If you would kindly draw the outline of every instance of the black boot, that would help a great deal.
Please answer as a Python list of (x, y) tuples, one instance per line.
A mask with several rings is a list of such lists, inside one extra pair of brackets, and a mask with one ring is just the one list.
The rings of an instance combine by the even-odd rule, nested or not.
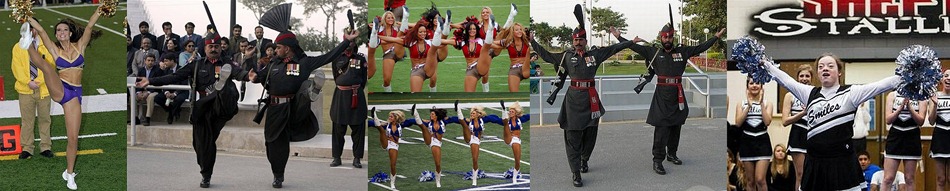
[(144, 122), (143, 125), (146, 126), (150, 126), (150, 119), (151, 119), (150, 117), (146, 117)]
[(341, 165), (341, 159), (339, 158), (334, 158), (332, 162), (330, 163), (330, 167), (336, 167)]
[(583, 161), (580, 170), (581, 173), (587, 173), (589, 170), (588, 162), (587, 161)]
[(357, 168), (362, 168), (361, 161), (360, 163), (360, 158), (354, 158), (353, 164), (352, 165)]
[(282, 188), (282, 183), (284, 180), (284, 178), (274, 178), (274, 180), (272, 184), (272, 187), (275, 188)]
[(576, 187), (582, 187), (583, 185), (583, 184), (580, 172), (574, 172), (573, 175), (573, 185)]
[(653, 165), (653, 169), (657, 174), (664, 175), (666, 174), (666, 172), (662, 164), (662, 162), (654, 162)]
[(210, 178), (202, 178), (202, 179), (199, 186), (202, 188), (209, 188), (210, 186)]
[(676, 165), (681, 165), (682, 163), (682, 162), (677, 156), (673, 155), (667, 155), (667, 156), (666, 160), (671, 162)]

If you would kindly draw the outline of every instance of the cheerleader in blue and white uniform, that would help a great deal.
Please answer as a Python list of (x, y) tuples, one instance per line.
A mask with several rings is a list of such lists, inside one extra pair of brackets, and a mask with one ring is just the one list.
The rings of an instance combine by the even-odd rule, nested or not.
[(433, 107), (430, 111), (430, 120), (422, 120), (414, 104), (412, 110), (415, 119), (410, 119), (419, 127), (422, 129), (424, 143), (430, 147), (435, 164), (435, 170), (436, 168), (435, 176), (436, 186), (440, 188), (441, 186), (441, 151), (443, 135), (445, 132), (445, 125), (448, 123), (458, 123), (458, 118), (454, 117), (448, 118), (446, 109), (437, 109)]
[[(914, 101), (902, 97), (895, 92), (890, 92), (886, 99), (886, 106), (891, 107), (890, 109), (885, 109), (885, 123), (890, 125), (886, 141), (884, 160), (884, 179), (881, 185), (882, 188), (890, 188), (894, 180), (898, 168), (901, 162), (904, 164), (904, 172), (913, 172), (917, 167), (917, 163), (921, 159), (922, 153), (920, 134), (920, 126), (923, 124), (928, 102)], [(905, 173), (905, 186), (913, 189), (915, 173)]]
[[(792, 157), (794, 163), (795, 173), (795, 187), (796, 191), (800, 187), (804, 164), (807, 151), (804, 147), (808, 129), (807, 123), (804, 117), (806, 113), (804, 111), (807, 106), (800, 100), (796, 98), (789, 92), (785, 94), (782, 114), (783, 126), (787, 126), (791, 125), (788, 141), (788, 149), (787, 153)], [(808, 85), (811, 85), (811, 80), (815, 72), (810, 65), (799, 65), (797, 72), (797, 76), (798, 82)]]
[(458, 101), (456, 101), (455, 106), (459, 121), (463, 128), (463, 136), (465, 140), (471, 147), (473, 169), (472, 172), (472, 184), (473, 186), (477, 185), (477, 180), (479, 172), (478, 165), (478, 158), (480, 141), (482, 137), (485, 124), (485, 120), (481, 119), (486, 116), (483, 106), (476, 106), (470, 109), (470, 118), (466, 119), (458, 105)]
[(940, 81), (943, 87), (943, 91), (936, 93), (938, 94), (930, 99), (934, 104), (929, 113), (929, 118), (930, 124), (935, 126), (933, 131), (930, 156), (936, 162), (937, 186), (937, 190), (946, 190), (947, 186), (950, 182), (947, 177), (950, 177), (950, 166), (947, 165), (950, 160), (950, 70), (943, 71), (943, 77)]
[(805, 118), (810, 129), (807, 133), (805, 147), (808, 153), (805, 163), (804, 171), (800, 190), (859, 190), (867, 186), (864, 181), (862, 171), (851, 143), (855, 112), (859, 105), (865, 101), (885, 92), (896, 88), (901, 81), (899, 76), (890, 76), (879, 81), (863, 85), (839, 85), (840, 68), (845, 64), (835, 55), (827, 53), (820, 55), (816, 61), (818, 78), (821, 83), (821, 87), (802, 84), (771, 63), (763, 63), (766, 69), (778, 83), (786, 88), (799, 100), (806, 100), (807, 105)]
[[(522, 122), (528, 121), (530, 119), (529, 115), (524, 115), (522, 106), (517, 102), (508, 107), (508, 111), (502, 114), (500, 118), (494, 115), (490, 115), (484, 118), (487, 121), (504, 126), (504, 133), (503, 137), (506, 144), (510, 146), (512, 149), (515, 161), (514, 162), (514, 169), (512, 173), (512, 182), (517, 183), (518, 176), (520, 175), (521, 151), (521, 146), (522, 142), (520, 138), (522, 127)], [(500, 106), (505, 107), (503, 100)]]
[(747, 79), (747, 100), (736, 106), (736, 122), (741, 123), (741, 127), (743, 133), (740, 138), (739, 159), (743, 164), (745, 181), (747, 190), (756, 190), (767, 191), (766, 177), (772, 152), (770, 140), (767, 129), (771, 121), (772, 109), (772, 105), (764, 100), (762, 91), (762, 85)]
[(377, 117), (374, 106), (371, 111), (373, 118), (368, 124), (368, 126), (375, 127), (380, 131), (380, 136), (381, 146), (388, 151), (389, 155), (391, 174), (390, 184), (391, 188), (395, 189), (396, 167), (399, 145), (399, 139), (402, 135), (402, 129), (413, 124), (405, 119), (404, 112), (396, 110), (390, 112), (387, 121), (382, 121)]

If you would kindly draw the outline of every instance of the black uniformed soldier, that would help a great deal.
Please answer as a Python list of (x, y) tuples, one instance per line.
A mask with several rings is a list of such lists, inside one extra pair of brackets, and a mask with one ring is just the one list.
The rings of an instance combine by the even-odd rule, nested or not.
[[(624, 42), (598, 49), (586, 50), (586, 31), (582, 22), (573, 32), (573, 48), (561, 53), (552, 53), (547, 51), (532, 38), (531, 44), (533, 48), (545, 62), (552, 63), (558, 71), (558, 75), (562, 77), (566, 75), (571, 77), (570, 87), (565, 96), (558, 119), (560, 126), (564, 131), (566, 151), (573, 177), (573, 184), (577, 187), (583, 186), (580, 173), (588, 170), (587, 162), (595, 145), (600, 116), (605, 112), (595, 89), (594, 77), (598, 68), (602, 62), (619, 51), (630, 46), (633, 42)], [(578, 6), (575, 15), (580, 14)]]
[[(232, 66), (229, 61), (220, 58), (219, 45), (221, 40), (217, 34), (210, 34), (204, 39), (206, 56), (195, 60), (170, 75), (147, 79), (141, 79), (136, 86), (143, 87), (149, 85), (157, 86), (177, 83), (184, 80), (192, 80), (192, 90), (197, 91), (198, 98), (194, 105), (191, 118), (193, 126), (193, 146), (197, 155), (197, 162), (201, 168), (202, 180), (199, 187), (209, 188), (217, 151), (215, 142), (224, 126), (237, 112), (237, 103), (238, 93), (235, 84), (230, 79)], [(241, 73), (240, 69), (235, 69), (237, 73)]]
[(348, 126), (352, 131), (351, 137), (354, 160), (352, 165), (357, 168), (363, 168), (359, 160), (363, 157), (363, 153), (365, 134), (365, 123), (367, 115), (367, 105), (364, 90), (366, 85), (367, 79), (368, 66), (364, 55), (356, 51), (357, 43), (349, 43), (348, 47), (344, 53), (333, 62), (332, 67), (336, 86), (330, 108), (330, 116), (333, 123), (332, 138), (332, 152), (333, 160), (330, 166), (333, 167), (341, 165), (340, 158), (342, 154), (345, 141), (344, 138)]
[[(311, 100), (294, 98), (299, 96), (298, 91), (310, 75), (312, 71), (331, 62), (341, 55), (353, 39), (357, 36), (356, 32), (347, 33), (342, 43), (324, 55), (313, 57), (306, 55), (299, 45), (295, 35), (291, 32), (283, 31), (275, 40), (277, 45), (276, 54), (279, 58), (275, 59), (260, 71), (247, 75), (243, 80), (250, 80), (256, 83), (264, 83), (264, 87), (268, 93), (265, 128), (266, 150), (274, 177), (273, 188), (281, 188), (284, 180), (284, 171), (288, 160), (290, 149), (288, 144), (292, 141), (303, 141), (308, 140), (316, 135), (318, 128), (318, 123), (310, 107)], [(359, 119), (364, 121), (365, 117)]]
[[(719, 41), (719, 37), (724, 33), (724, 28), (712, 38), (697, 46), (687, 46), (673, 47), (673, 36), (675, 31), (669, 23), (658, 33), (663, 47), (659, 48), (655, 47), (632, 44), (631, 49), (646, 58), (648, 66), (658, 75), (657, 84), (647, 119), (648, 124), (655, 126), (654, 138), (652, 151), (653, 157), (653, 168), (656, 173), (662, 175), (666, 174), (665, 168), (661, 165), (664, 158), (677, 166), (683, 163), (676, 155), (680, 137), (680, 131), (689, 113), (689, 109), (685, 101), (681, 77), (685, 70), (689, 58), (703, 52)], [(623, 42), (627, 40), (620, 37), (618, 32), (612, 32)], [(641, 41), (637, 38), (633, 41)]]

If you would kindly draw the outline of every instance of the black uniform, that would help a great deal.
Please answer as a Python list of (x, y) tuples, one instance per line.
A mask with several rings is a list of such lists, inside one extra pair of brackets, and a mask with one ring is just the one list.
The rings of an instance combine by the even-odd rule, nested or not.
[(532, 47), (544, 61), (552, 64), (571, 77), (571, 86), (566, 93), (558, 118), (558, 122), (564, 131), (567, 155), (572, 172), (579, 172), (583, 162), (588, 161), (595, 145), (600, 116), (605, 112), (594, 87), (593, 79), (601, 62), (623, 49), (631, 46), (632, 42), (623, 42), (602, 48), (590, 50), (582, 54), (578, 54), (575, 50), (571, 49), (561, 53), (550, 53), (532, 39), (531, 43)]
[[(266, 113), (265, 133), (267, 157), (270, 163), (275, 178), (282, 179), (289, 154), (289, 142), (304, 141), (313, 138), (319, 129), (317, 120), (312, 112), (309, 99), (297, 99), (302, 95), (310, 92), (300, 92), (301, 86), (309, 77), (312, 71), (332, 61), (341, 55), (351, 41), (345, 39), (341, 44), (323, 56), (310, 57), (300, 52), (294, 58), (284, 59), (274, 59), (257, 74), (254, 83), (267, 83), (263, 86), (271, 97)], [(290, 98), (290, 102), (274, 102), (285, 98)]]
[(715, 36), (705, 42), (697, 46), (686, 46), (674, 47), (672, 51), (668, 52), (660, 48), (635, 44), (631, 45), (631, 49), (644, 57), (648, 62), (652, 60), (652, 66), (656, 73), (659, 77), (646, 122), (651, 125), (655, 126), (653, 148), (654, 162), (662, 162), (667, 155), (676, 156), (680, 137), (680, 131), (689, 113), (689, 108), (683, 96), (682, 82), (680, 77), (684, 72), (689, 58), (697, 55), (703, 52), (720, 40)]
[(352, 147), (354, 156), (357, 160), (363, 157), (363, 153), (365, 134), (365, 120), (367, 117), (367, 105), (364, 91), (367, 80), (367, 68), (365, 56), (359, 53), (353, 53), (348, 56), (345, 54), (337, 58), (333, 63), (332, 68), (336, 86), (334, 90), (333, 98), (330, 109), (330, 116), (333, 123), (332, 138), (332, 154), (333, 158), (340, 158), (342, 154), (345, 141), (344, 138), (348, 127), (352, 129), (351, 140), (354, 142)]
[(229, 76), (219, 76), (220, 67), (230, 62), (229, 61), (220, 59), (212, 61), (207, 58), (199, 58), (183, 67), (176, 72), (165, 76), (149, 79), (149, 84), (157, 86), (177, 83), (184, 80), (189, 80), (193, 81), (193, 89), (197, 92), (200, 97), (194, 104), (192, 115), (191, 117), (193, 126), (193, 146), (197, 155), (197, 161), (201, 169), (201, 173), (204, 178), (208, 179), (212, 176), (216, 155), (216, 146), (215, 141), (218, 137), (226, 122), (230, 120), (237, 112), (237, 101), (238, 95), (236, 87), (232, 81), (228, 80), (222, 90), (218, 91), (213, 91), (213, 85), (217, 78), (222, 77), (226, 78)]

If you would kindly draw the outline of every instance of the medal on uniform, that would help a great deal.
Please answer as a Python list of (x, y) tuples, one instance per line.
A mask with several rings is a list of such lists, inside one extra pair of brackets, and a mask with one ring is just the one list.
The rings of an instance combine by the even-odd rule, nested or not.
[(214, 73), (215, 73), (215, 77), (216, 79), (219, 78), (220, 70), (221, 72), (221, 67), (219, 66), (215, 66)]
[(360, 69), (361, 67), (359, 63), (356, 59), (350, 59), (350, 66), (356, 69)]
[(683, 60), (681, 53), (674, 53), (673, 55), (672, 53), (673, 61), (676, 62), (682, 62)]
[(585, 60), (587, 64), (585, 64), (589, 67), (596, 66), (596, 59), (592, 56), (588, 56), (590, 57), (585, 57)]
[(286, 69), (286, 75), (293, 76), (298, 76), (299, 74), (299, 64), (287, 64)]

